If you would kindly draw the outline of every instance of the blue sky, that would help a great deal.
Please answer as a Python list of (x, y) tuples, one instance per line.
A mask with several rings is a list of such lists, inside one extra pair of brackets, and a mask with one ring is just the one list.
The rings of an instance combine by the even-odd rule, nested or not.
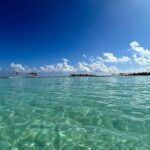
[[(13, 0), (15, 1), (6, 0), (0, 3), (0, 69), (10, 67), (14, 69), (21, 67), (25, 69), (17, 71), (22, 71), (30, 68), (30, 70), (36, 67), (37, 70), (43, 68), (42, 70), (51, 72), (56, 70), (67, 71), (72, 71), (76, 70), (83, 71), (91, 71), (102, 72), (107, 69), (108, 73), (112, 68), (116, 68), (113, 70), (123, 71), (136, 70), (149, 69), (150, 61), (149, 51), (150, 45), (149, 38), (150, 40), (150, 20), (149, 16), (150, 12), (150, 0), (79, 0), (34, 0)], [(69, 69), (66, 67), (73, 67)]]

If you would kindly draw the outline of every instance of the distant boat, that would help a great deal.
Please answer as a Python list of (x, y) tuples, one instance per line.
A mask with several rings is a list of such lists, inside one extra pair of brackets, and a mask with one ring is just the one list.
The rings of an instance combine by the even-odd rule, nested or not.
[(38, 74), (35, 72), (31, 72), (27, 74), (27, 77), (30, 78), (34, 78), (38, 77)]

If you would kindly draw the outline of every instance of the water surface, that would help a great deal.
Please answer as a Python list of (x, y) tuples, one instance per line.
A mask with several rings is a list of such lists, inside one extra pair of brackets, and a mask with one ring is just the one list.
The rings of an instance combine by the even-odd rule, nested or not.
[(37, 78), (33, 79), (29, 78), (19, 79), (0, 79), (0, 149), (3, 150), (149, 150), (150, 148), (150, 77), (116, 77), (84, 78)]

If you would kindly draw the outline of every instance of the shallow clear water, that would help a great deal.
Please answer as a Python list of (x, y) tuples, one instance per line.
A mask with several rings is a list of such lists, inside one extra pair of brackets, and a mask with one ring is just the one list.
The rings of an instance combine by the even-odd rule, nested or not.
[(149, 150), (150, 148), (150, 77), (102, 77), (98, 78), (47, 78), (26, 79), (0, 79), (0, 150)]

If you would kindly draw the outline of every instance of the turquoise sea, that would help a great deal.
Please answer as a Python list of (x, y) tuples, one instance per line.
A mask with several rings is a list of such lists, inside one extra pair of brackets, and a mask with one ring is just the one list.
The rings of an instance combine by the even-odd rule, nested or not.
[(9, 79), (0, 79), (0, 150), (150, 150), (150, 77), (92, 77), (86, 78), (56, 77), (54, 78), (31, 78)]

